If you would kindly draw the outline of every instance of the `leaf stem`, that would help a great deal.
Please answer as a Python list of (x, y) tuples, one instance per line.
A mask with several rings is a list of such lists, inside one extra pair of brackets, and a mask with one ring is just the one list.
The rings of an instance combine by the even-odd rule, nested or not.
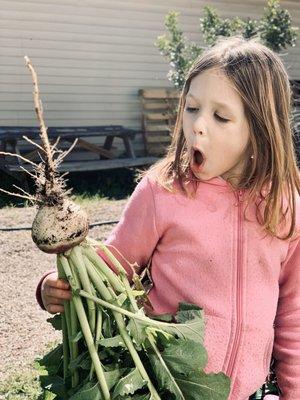
[(160, 328), (161, 330), (163, 325), (167, 328), (172, 325), (176, 326), (176, 324), (168, 323), (161, 321), (152, 320), (145, 315), (138, 315), (120, 307), (114, 304), (99, 298), (92, 296), (88, 293), (80, 289), (79, 294), (81, 296), (90, 299), (106, 308), (108, 308), (119, 313), (134, 319), (141, 321), (144, 325), (149, 326), (147, 325), (156, 326)]
[[(112, 309), (112, 311), (120, 333), (124, 342), (130, 353), (132, 358), (142, 377), (146, 382), (153, 399), (157, 400), (161, 399), (157, 392), (149, 377), (147, 372), (133, 344), (130, 336), (127, 331), (125, 322), (122, 315), (118, 312)], [(102, 297), (109, 301), (116, 301), (116, 300), (111, 293), (98, 276), (97, 272), (93, 264), (87, 260), (85, 265), (88, 273), (92, 281), (99, 293)], [(103, 302), (110, 305), (111, 304), (105, 301)], [(79, 294), (80, 296), (83, 291), (80, 291)], [(97, 297), (94, 298), (97, 299)]]
[[(93, 338), (81, 299), (78, 295), (74, 294), (73, 299), (75, 307), (80, 324), (92, 361), (95, 367), (95, 371), (103, 394), (104, 400), (110, 400), (111, 398), (108, 386), (105, 377), (103, 369), (97, 352), (95, 346)], [(66, 275), (72, 287), (75, 291), (79, 289), (74, 278), (70, 267), (67, 258), (60, 253), (59, 257), (63, 267)]]
[[(92, 290), (91, 285), (85, 266), (81, 250), (81, 246), (76, 246), (72, 248), (69, 256), (74, 266), (78, 272), (82, 285), (84, 290), (92, 295)], [(89, 319), (89, 324), (93, 336), (95, 332), (96, 315), (96, 311), (94, 302), (88, 298), (87, 302)]]
[[(176, 388), (177, 392), (176, 395), (176, 399), (181, 400), (185, 400), (185, 398), (183, 394), (176, 381), (172, 375), (163, 358), (157, 346), (152, 334), (151, 333), (147, 333), (147, 337), (159, 360), (167, 374), (168, 374), (169, 378), (172, 382), (172, 383)], [(179, 397), (177, 396), (178, 394), (179, 396)]]
[[(65, 312), (61, 315), (62, 321), (62, 325), (63, 345), (63, 364), (64, 376), (64, 380), (66, 383), (66, 379), (68, 371), (69, 356), (68, 339), (68, 333), (66, 317), (69, 321), (69, 315), (67, 315), (67, 311), (65, 308)], [(61, 279), (65, 278), (64, 270), (59, 262), (58, 258), (57, 257), (57, 262), (58, 278)], [(66, 302), (64, 300), (64, 307)]]
[(104, 274), (109, 282), (116, 292), (117, 292), (121, 293), (125, 291), (124, 287), (120, 279), (109, 267), (104, 261), (96, 252), (91, 246), (83, 246), (82, 251), (85, 256), (92, 262), (99, 271), (100, 272)]

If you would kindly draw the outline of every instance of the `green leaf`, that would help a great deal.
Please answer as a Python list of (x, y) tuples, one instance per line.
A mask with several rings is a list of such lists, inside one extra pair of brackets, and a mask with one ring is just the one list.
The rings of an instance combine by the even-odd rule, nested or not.
[(223, 373), (213, 374), (206, 374), (203, 372), (193, 372), (187, 376), (189, 377), (181, 377), (177, 376), (176, 381), (184, 394), (185, 398), (191, 400), (227, 400), (230, 392), (230, 378)]
[(123, 397), (124, 396), (119, 396), (115, 399), (113, 400), (154, 400), (154, 398), (149, 396), (152, 396), (149, 394), (134, 394), (133, 396), (129, 396)]
[(178, 307), (178, 312), (177, 310), (176, 318), (177, 322), (182, 323), (184, 323), (193, 319), (197, 316), (201, 318), (202, 318), (202, 309), (198, 306), (194, 304), (181, 302)]
[(170, 392), (175, 394), (176, 400), (185, 400), (183, 393), (177, 383), (174, 376), (171, 374), (170, 370), (163, 365), (155, 353), (150, 354), (149, 352), (149, 358), (153, 369), (157, 380), (159, 385), (159, 390), (166, 389), (170, 391)]
[(86, 351), (82, 353), (81, 354), (69, 363), (69, 368), (71, 371), (77, 368), (80, 368), (84, 370), (89, 370), (91, 366), (91, 359), (88, 351)]
[(204, 312), (201, 308), (195, 305), (187, 303), (180, 303), (178, 311), (176, 315), (176, 321), (178, 321), (178, 324), (170, 324), (170, 329), (163, 329), (167, 331), (167, 332), (175, 334), (179, 337), (192, 340), (202, 345), (204, 341), (204, 335), (205, 325)]
[(36, 359), (37, 364), (43, 367), (47, 370), (49, 375), (56, 375), (58, 371), (62, 361), (63, 351), (63, 346), (64, 345), (60, 344), (57, 346), (44, 356), (44, 357)]
[(106, 338), (98, 340), (97, 343), (105, 347), (126, 347), (121, 335), (118, 335), (111, 338)]
[(127, 329), (130, 335), (134, 340), (137, 346), (141, 349), (141, 344), (145, 341), (147, 337), (146, 332), (146, 326), (144, 322), (134, 319), (130, 319), (130, 320), (127, 325)]
[(55, 316), (47, 319), (47, 323), (48, 322), (52, 325), (55, 330), (62, 330), (62, 315), (60, 314), (55, 314)]
[(58, 399), (56, 395), (52, 393), (47, 390), (45, 390), (43, 394), (42, 400), (54, 400)]
[(71, 336), (70, 337), (70, 341), (74, 343), (79, 341), (82, 337), (83, 339), (83, 336), (82, 331), (80, 331), (75, 334)]
[[(201, 370), (189, 372), (191, 370), (185, 365), (181, 366), (184, 373), (180, 372), (180, 365), (172, 360), (163, 357), (167, 367), (171, 367), (168, 371), (154, 354), (149, 354), (149, 357), (158, 382), (160, 390), (166, 389), (175, 395), (176, 400), (178, 399), (201, 400), (227, 400), (230, 392), (230, 378), (223, 373), (215, 374), (206, 374)], [(198, 368), (194, 364), (194, 368)], [(169, 373), (173, 370), (171, 374)]]
[(141, 320), (130, 320), (127, 326), (130, 334), (135, 340), (138, 345), (140, 345), (146, 340), (147, 336), (146, 327), (153, 327), (161, 330), (183, 339), (189, 339), (202, 345), (204, 341), (204, 328), (205, 330), (204, 312), (201, 308), (195, 305), (187, 303), (181, 303), (175, 318), (180, 323), (170, 323), (162, 322), (145, 317)]
[[(173, 338), (166, 341), (159, 331), (157, 338), (157, 349), (148, 347), (148, 356), (157, 380), (160, 390), (167, 390), (175, 395), (176, 399), (183, 400), (188, 398), (192, 400), (201, 399), (205, 400), (210, 399), (216, 400), (227, 399), (223, 394), (230, 391), (230, 379), (222, 373), (220, 374), (205, 374), (203, 370), (207, 363), (208, 356), (206, 350), (202, 344), (197, 341), (181, 338), (177, 339)], [(186, 325), (193, 317), (198, 318), (201, 316), (202, 310), (193, 307), (188, 304), (181, 304), (177, 316), (179, 320), (185, 322)], [(198, 387), (195, 393), (201, 393), (197, 398), (194, 392), (194, 387)], [(160, 351), (160, 358), (156, 350)], [(178, 324), (183, 326), (185, 324)]]
[(98, 381), (96, 384), (91, 382), (87, 383), (81, 387), (81, 389), (70, 397), (69, 400), (102, 400), (103, 398), (101, 392)]
[(123, 397), (124, 396), (119, 396), (115, 399), (113, 400), (155, 400), (154, 397), (149, 397), (152, 395), (148, 394), (134, 394), (133, 396), (129, 396)]
[(165, 313), (167, 314), (164, 314), (152, 316), (150, 317), (153, 319), (166, 322), (169, 322), (173, 321), (174, 316), (172, 315), (174, 314)]
[(138, 369), (136, 368), (131, 370), (128, 375), (125, 376), (119, 380), (114, 389), (112, 397), (114, 399), (118, 396), (122, 396), (130, 394), (134, 394), (135, 391), (145, 386), (147, 382), (143, 379)]
[(113, 370), (104, 372), (106, 382), (109, 389), (110, 390), (115, 386), (117, 382), (119, 382), (120, 377), (127, 371), (128, 371), (128, 368), (116, 368)]
[(117, 301), (114, 303), (119, 306), (123, 305), (124, 302), (127, 298), (127, 294), (123, 292), (124, 293), (122, 293), (117, 296)]
[(54, 375), (49, 376), (45, 375), (47, 376), (40, 376), (40, 382), (43, 389), (50, 391), (50, 392), (62, 397), (66, 396), (66, 392), (65, 388), (64, 381), (60, 376)]
[(137, 297), (142, 296), (146, 293), (142, 290), (140, 290), (132, 289), (131, 292), (134, 297)]
[(193, 370), (195, 371), (204, 369), (207, 363), (208, 357), (206, 349), (198, 343), (191, 340), (186, 340), (181, 339), (172, 341), (161, 353), (163, 358), (169, 369), (173, 372), (183, 374), (185, 375), (189, 373)]
[(103, 315), (102, 330), (103, 336), (107, 338), (114, 336), (113, 330), (114, 332), (113, 325), (114, 323), (112, 318), (109, 312), (104, 309), (103, 310)]
[[(117, 301), (114, 303), (111, 304), (115, 304), (119, 306), (122, 306), (127, 299), (128, 301), (128, 297), (126, 292), (123, 292), (117, 296)], [(132, 288), (131, 293), (133, 297), (137, 297), (141, 296), (145, 294), (145, 292), (141, 290), (137, 290), (133, 289)]]

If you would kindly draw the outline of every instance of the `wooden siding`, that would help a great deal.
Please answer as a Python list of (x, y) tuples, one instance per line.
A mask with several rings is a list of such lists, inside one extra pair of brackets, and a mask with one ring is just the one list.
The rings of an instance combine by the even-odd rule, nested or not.
[[(140, 128), (140, 106), (138, 98), (138, 89), (145, 87), (161, 87), (172, 86), (165, 76), (170, 68), (154, 45), (155, 38), (165, 32), (164, 25), (165, 15), (172, 9), (181, 12), (180, 24), (187, 37), (195, 42), (201, 42), (201, 36), (199, 32), (199, 19), (202, 9), (208, 2), (196, 0), (99, 0), (40, 0), (34, 1), (0, 0), (0, 117), (1, 125), (37, 125), (33, 109), (31, 76), (24, 66), (23, 56), (28, 54), (37, 69), (47, 125), (55, 126), (68, 125), (90, 125), (119, 124), (133, 128)], [(259, 18), (262, 14), (266, 2), (261, 0), (248, 0), (246, 4), (239, 0), (213, 0), (208, 3), (213, 6), (225, 17), (237, 16)], [(282, 55), (291, 79), (300, 79), (300, 44), (288, 51), (289, 55)], [(281, 0), (282, 6), (288, 9), (292, 15), (294, 25), (300, 26), (300, 4), (299, 0), (287, 1)], [(137, 139), (137, 148), (141, 142)]]

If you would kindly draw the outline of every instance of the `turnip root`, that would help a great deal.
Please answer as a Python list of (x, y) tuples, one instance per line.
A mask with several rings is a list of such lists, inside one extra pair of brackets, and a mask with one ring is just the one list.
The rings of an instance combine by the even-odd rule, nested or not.
[(61, 203), (54, 206), (43, 205), (38, 211), (32, 225), (32, 239), (41, 250), (47, 253), (62, 253), (70, 249), (84, 240), (87, 235), (89, 226), (88, 217), (84, 210), (76, 204), (68, 199), (64, 199)]

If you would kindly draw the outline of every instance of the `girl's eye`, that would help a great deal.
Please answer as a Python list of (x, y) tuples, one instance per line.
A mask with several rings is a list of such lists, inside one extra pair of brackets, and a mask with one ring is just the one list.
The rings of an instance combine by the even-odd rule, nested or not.
[[(198, 112), (199, 109), (198, 108), (190, 107), (186, 107), (185, 110), (189, 113), (194, 113)], [(221, 122), (224, 123), (228, 122), (230, 120), (221, 117), (217, 114), (215, 112), (215, 118)]]
[(199, 109), (191, 107), (186, 107), (186, 111), (190, 113), (198, 112), (196, 111)]
[(221, 117), (217, 114), (215, 114), (216, 119), (217, 119), (221, 122), (225, 123), (229, 121), (230, 120)]

